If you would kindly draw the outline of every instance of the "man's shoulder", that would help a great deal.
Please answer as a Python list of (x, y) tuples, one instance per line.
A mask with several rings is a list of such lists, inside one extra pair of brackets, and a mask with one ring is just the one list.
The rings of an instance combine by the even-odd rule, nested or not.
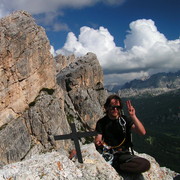
[(102, 123), (107, 121), (108, 120), (108, 116), (106, 114), (105, 116), (99, 119), (98, 122), (98, 123)]
[(126, 115), (122, 115), (122, 118), (126, 121), (127, 125), (131, 127), (133, 123), (132, 119), (131, 119), (127, 116)]

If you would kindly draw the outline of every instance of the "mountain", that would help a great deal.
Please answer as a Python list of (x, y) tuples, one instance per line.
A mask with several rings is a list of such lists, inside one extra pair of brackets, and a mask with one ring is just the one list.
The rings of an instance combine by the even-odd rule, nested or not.
[[(106, 162), (102, 156), (97, 152), (93, 143), (90, 144), (82, 145), (82, 154), (84, 163), (78, 163), (76, 158), (69, 160), (67, 152), (62, 150), (58, 152), (56, 151), (40, 154), (42, 155), (35, 155), (30, 159), (15, 163), (4, 166), (0, 171), (0, 179), (3, 180), (28, 180), (33, 180), (37, 179), (48, 180), (104, 180), (119, 180), (128, 179), (120, 176), (110, 164)], [(144, 178), (140, 177), (133, 177), (133, 175), (129, 175), (128, 180), (138, 180), (142, 179), (147, 180), (178, 180), (178, 173), (174, 172), (167, 168), (161, 167), (159, 165), (154, 158), (146, 154), (139, 154), (135, 152), (137, 155), (147, 159), (151, 162), (151, 169), (147, 172), (143, 173)]]
[(173, 73), (172, 72), (166, 73), (158, 73), (153, 75), (147, 79), (141, 80), (140, 79), (138, 80), (136, 79), (124, 84), (125, 85), (113, 85), (115, 86), (109, 85), (105, 87), (111, 92), (118, 92), (119, 90), (119, 94), (123, 97), (128, 97), (138, 95), (156, 95), (161, 94), (165, 92), (171, 91), (180, 88), (180, 71)]
[[(74, 145), (71, 140), (56, 141), (54, 135), (62, 135), (71, 133), (70, 123), (74, 123), (77, 130), (83, 132), (93, 130), (97, 121), (103, 114), (103, 105), (108, 95), (103, 84), (103, 71), (95, 54), (89, 53), (84, 56), (77, 58), (73, 56), (67, 57), (60, 55), (54, 59), (50, 52), (50, 43), (43, 28), (37, 25), (31, 15), (24, 11), (18, 11), (0, 20), (0, 89), (1, 100), (0, 103), (0, 179), (17, 179), (22, 180), (27, 179), (76, 179), (80, 176), (80, 179), (108, 179), (115, 179), (109, 176), (110, 169), (106, 162), (96, 150), (93, 143), (84, 150), (83, 157), (85, 161), (83, 165), (68, 158), (69, 152), (74, 149)], [(151, 162), (152, 168), (145, 174), (146, 180), (161, 177), (164, 179), (172, 179), (177, 173), (166, 168), (160, 168), (158, 163), (151, 157), (149, 157)], [(92, 142), (92, 139), (81, 139), (81, 147), (88, 142)], [(154, 136), (150, 136), (146, 141), (152, 143)], [(119, 179), (123, 179), (114, 171), (113, 175)], [(33, 159), (34, 155), (38, 158)], [(74, 171), (79, 174), (73, 174)], [(158, 172), (154, 173), (157, 168)], [(90, 150), (90, 154), (86, 153)]]
[(136, 89), (153, 88), (167, 88), (172, 89), (179, 88), (180, 86), (180, 71), (173, 73), (172, 72), (166, 73), (158, 73), (151, 76), (147, 79), (143, 80), (134, 80), (130, 82), (123, 85), (121, 89), (130, 89), (128, 88)]
[(37, 25), (31, 15), (24, 11), (18, 11), (0, 20), (0, 75), (0, 94), (1, 98), (0, 105), (0, 164), (8, 164), (26, 159), (32, 155), (64, 147), (67, 151), (72, 148), (72, 144), (70, 140), (64, 141), (55, 141), (53, 137), (55, 135), (67, 134), (71, 132), (69, 124), (75, 122), (77, 130), (86, 131), (94, 128), (95, 124), (95, 120), (99, 119), (103, 112), (102, 106), (105, 100), (107, 93), (103, 86), (103, 71), (95, 54), (90, 53), (83, 57), (76, 58), (72, 56), (68, 58), (59, 55), (55, 60), (50, 52), (50, 43), (43, 28)]

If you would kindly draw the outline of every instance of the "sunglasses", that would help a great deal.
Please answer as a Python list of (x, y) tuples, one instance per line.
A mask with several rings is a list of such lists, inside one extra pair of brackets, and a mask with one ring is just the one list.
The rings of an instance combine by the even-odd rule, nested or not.
[(112, 110), (115, 110), (115, 108), (118, 110), (122, 109), (121, 108), (121, 106), (110, 106), (108, 107)]

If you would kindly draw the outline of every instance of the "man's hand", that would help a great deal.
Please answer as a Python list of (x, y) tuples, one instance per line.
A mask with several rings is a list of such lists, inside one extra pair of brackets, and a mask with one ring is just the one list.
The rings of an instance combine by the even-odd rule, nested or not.
[(128, 110), (129, 114), (131, 117), (135, 116), (135, 110), (133, 106), (131, 105), (131, 101), (129, 99), (126, 103)]
[(98, 147), (99, 146), (103, 145), (102, 136), (103, 135), (99, 134), (95, 137), (95, 143)]
[(132, 129), (136, 130), (134, 131), (142, 135), (145, 135), (146, 133), (146, 131), (143, 125), (140, 121), (136, 116), (135, 111), (135, 109), (131, 104), (130, 100), (129, 100), (126, 102), (129, 114), (134, 123), (132, 126)]

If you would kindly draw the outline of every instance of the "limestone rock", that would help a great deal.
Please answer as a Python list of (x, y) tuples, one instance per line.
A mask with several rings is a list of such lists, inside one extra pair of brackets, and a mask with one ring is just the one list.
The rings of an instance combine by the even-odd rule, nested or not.
[(42, 88), (50, 88), (54, 87), (55, 83), (55, 79), (54, 62), (52, 55), (50, 53), (50, 45), (44, 30), (42, 27), (38, 27), (31, 15), (26, 12), (22, 11), (18, 11), (0, 20), (0, 86), (0, 93), (1, 97), (0, 108), (0, 126), (1, 126), (9, 122), (14, 118), (18, 117), (28, 106), (28, 104), (32, 102), (38, 94)]
[(64, 100), (62, 97), (62, 93), (57, 87), (56, 91), (49, 89), (43, 89), (40, 93), (38, 97), (32, 102), (27, 110), (23, 112), (21, 117), (14, 119), (9, 123), (5, 126), (1, 127), (0, 134), (0, 161), (6, 164), (19, 161), (23, 159), (26, 159), (30, 157), (34, 154), (37, 154), (61, 147), (68, 149), (71, 145), (68, 140), (55, 142), (53, 136), (63, 134), (70, 133), (69, 125), (66, 118), (64, 110)]
[(60, 54), (56, 56), (55, 59), (56, 65), (55, 63), (56, 67), (56, 73), (58, 74), (61, 70), (65, 68), (71, 63), (75, 61), (75, 56), (73, 55), (67, 57)]
[(78, 58), (72, 63), (61, 71), (57, 76), (57, 82), (64, 91), (65, 93), (65, 109), (66, 113), (69, 118), (69, 121), (71, 121), (72, 117), (76, 117), (73, 121), (81, 122), (85, 125), (93, 129), (97, 120), (103, 115), (103, 110), (102, 108), (104, 103), (107, 96), (107, 92), (105, 90), (103, 86), (103, 74), (102, 69), (97, 58), (95, 54), (89, 53), (82, 57)]
[(0, 161), (6, 164), (6, 163), (15, 162), (20, 160), (23, 159), (23, 158), (30, 148), (31, 144), (31, 138), (29, 133), (28, 133), (25, 121), (21, 116), (14, 121), (11, 121), (7, 126), (2, 128), (0, 132)]
[(158, 179), (167, 180), (173, 180), (174, 177), (178, 175), (179, 174), (165, 167), (160, 167), (160, 166), (156, 160), (151, 156), (143, 153), (141, 154), (140, 154), (136, 152), (137, 155), (141, 157), (145, 158), (149, 160), (151, 164), (151, 166), (150, 170), (144, 173), (143, 174), (143, 175), (145, 179), (146, 180), (154, 180)]
[[(29, 158), (34, 154), (45, 152), (62, 147), (68, 149), (74, 144), (70, 140), (62, 141), (54, 141), (53, 136), (70, 133), (69, 123), (73, 121), (78, 125), (78, 130), (84, 130), (94, 125), (99, 116), (101, 116), (103, 112), (101, 108), (103, 103), (105, 91), (103, 88), (103, 75), (102, 70), (95, 55), (91, 54), (76, 60), (73, 55), (67, 58), (63, 56), (59, 55), (55, 61), (50, 53), (50, 47), (49, 42), (43, 29), (36, 25), (33, 18), (26, 12), (22, 11), (18, 11), (0, 20), (0, 43), (2, 48), (0, 50), (0, 93), (1, 97), (0, 110), (0, 163), (3, 164), (11, 163)], [(62, 77), (59, 85), (56, 84), (56, 70), (59, 72), (58, 77)], [(71, 90), (65, 87), (71, 85)], [(53, 63), (56, 62), (56, 69)], [(77, 84), (74, 87), (73, 83)]]
[[(123, 177), (116, 172), (111, 165), (106, 162), (103, 158), (95, 149), (94, 144), (90, 144), (82, 146), (82, 152), (84, 163), (78, 163), (77, 160), (75, 162), (67, 158), (67, 152), (62, 149), (58, 152), (53, 152), (34, 156), (30, 159), (25, 161), (20, 162), (4, 166), (0, 171), (0, 179), (3, 180), (11, 179), (12, 180), (32, 180), (36, 179), (37, 180), (42, 179), (46, 180), (49, 179), (60, 180), (58, 179), (65, 180), (72, 180), (76, 179), (87, 180), (123, 180)], [(145, 155), (138, 154), (143, 157), (145, 157), (151, 161), (151, 169), (147, 172), (142, 174), (145, 180), (159, 180), (157, 179), (166, 180), (172, 180), (178, 174), (166, 168), (161, 168), (156, 161), (152, 157)], [(131, 180), (134, 178), (128, 178)]]

